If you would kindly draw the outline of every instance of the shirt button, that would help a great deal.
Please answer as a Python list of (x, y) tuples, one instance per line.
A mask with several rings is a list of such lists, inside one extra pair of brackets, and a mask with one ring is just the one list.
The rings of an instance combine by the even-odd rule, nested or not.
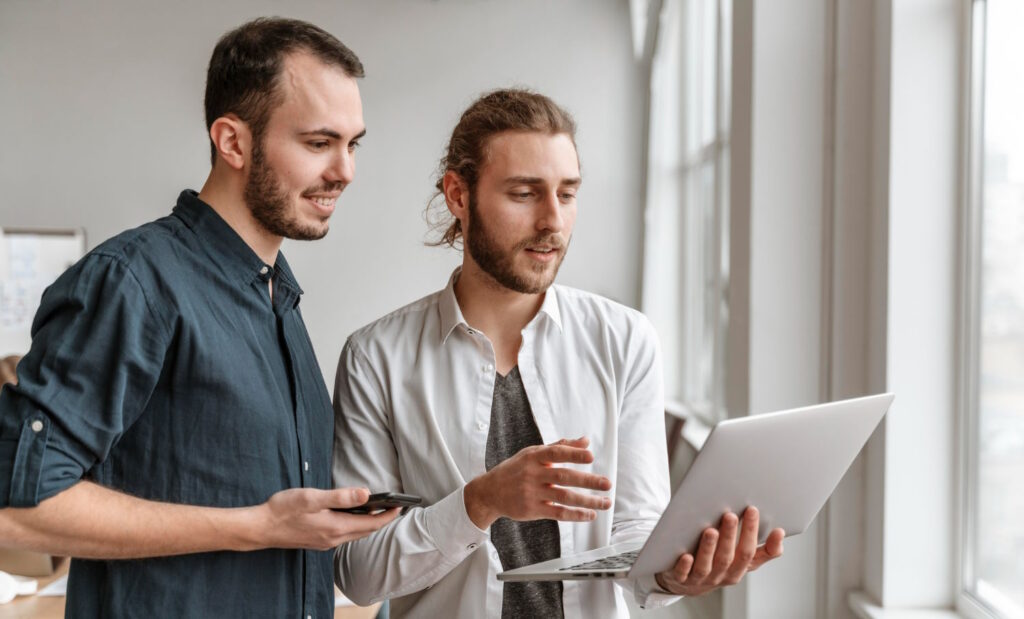
[(42, 421), (37, 419), (32, 422), (30, 426), (33, 432), (37, 433), (43, 430), (44, 425)]
[(307, 471), (309, 470), (309, 465), (308, 461), (304, 461), (303, 464), (304, 470)]
[(489, 373), (493, 371), (495, 367), (491, 364), (485, 364), (482, 369), (485, 373)]
[(469, 335), (475, 335), (475, 334), (474, 330), (470, 329), (467, 329), (468, 336)]
[(485, 422), (478, 422), (477, 426), (479, 430), (485, 430), (487, 427), (489, 425)]
[(269, 272), (269, 268), (265, 265), (259, 270), (260, 274), (265, 275)]
[(476, 549), (478, 545), (479, 544), (474, 543), (470, 543), (467, 547), (467, 549), (472, 550)]

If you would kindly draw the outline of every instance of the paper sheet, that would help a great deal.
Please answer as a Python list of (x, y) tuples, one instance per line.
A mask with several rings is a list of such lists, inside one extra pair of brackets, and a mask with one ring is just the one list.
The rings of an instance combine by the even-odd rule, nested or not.
[(67, 576), (65, 575), (55, 580), (38, 592), (37, 595), (43, 597), (57, 597), (66, 595), (67, 581)]

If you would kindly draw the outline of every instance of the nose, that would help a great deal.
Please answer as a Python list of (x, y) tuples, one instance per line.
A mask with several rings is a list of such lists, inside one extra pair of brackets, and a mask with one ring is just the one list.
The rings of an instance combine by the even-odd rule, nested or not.
[(330, 165), (325, 173), (325, 180), (332, 182), (340, 182), (346, 185), (352, 182), (354, 178), (355, 168), (354, 154), (348, 150), (342, 149), (333, 157)]
[(556, 191), (545, 193), (544, 197), (537, 202), (538, 215), (536, 223), (537, 229), (541, 231), (560, 232), (564, 226), (564, 218), (563, 207), (559, 199)]

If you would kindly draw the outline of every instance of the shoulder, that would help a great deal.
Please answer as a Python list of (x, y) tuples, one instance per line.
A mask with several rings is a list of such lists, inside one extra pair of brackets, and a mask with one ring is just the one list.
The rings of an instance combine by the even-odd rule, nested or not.
[(385, 352), (404, 346), (409, 346), (420, 340), (419, 336), (423, 334), (431, 327), (440, 330), (438, 307), (444, 290), (440, 290), (401, 307), (375, 320), (353, 332), (348, 339), (349, 345), (355, 347), (365, 354), (370, 351)]
[(653, 336), (653, 328), (648, 318), (641, 311), (594, 293), (562, 285), (553, 285), (551, 288), (556, 294), (563, 323), (590, 326), (603, 325), (623, 332), (638, 331)]
[(117, 261), (132, 270), (151, 268), (179, 254), (181, 241), (179, 234), (180, 220), (172, 216), (167, 216), (122, 232), (108, 239), (89, 252), (86, 257), (103, 257)]
[(175, 244), (174, 224), (167, 217), (121, 233), (101, 243), (63, 273), (45, 290), (38, 315), (45, 315), (69, 304), (100, 310), (119, 311), (113, 308), (135, 306), (162, 317), (164, 323), (168, 323), (166, 291), (170, 288), (162, 284), (161, 273), (167, 271), (167, 265), (183, 253)]

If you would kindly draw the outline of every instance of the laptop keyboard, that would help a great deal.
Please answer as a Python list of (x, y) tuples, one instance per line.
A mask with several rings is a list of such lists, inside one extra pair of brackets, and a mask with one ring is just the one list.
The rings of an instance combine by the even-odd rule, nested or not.
[(611, 570), (631, 567), (635, 561), (640, 551), (638, 550), (626, 552), (564, 568), (559, 571), (593, 570), (594, 569)]

